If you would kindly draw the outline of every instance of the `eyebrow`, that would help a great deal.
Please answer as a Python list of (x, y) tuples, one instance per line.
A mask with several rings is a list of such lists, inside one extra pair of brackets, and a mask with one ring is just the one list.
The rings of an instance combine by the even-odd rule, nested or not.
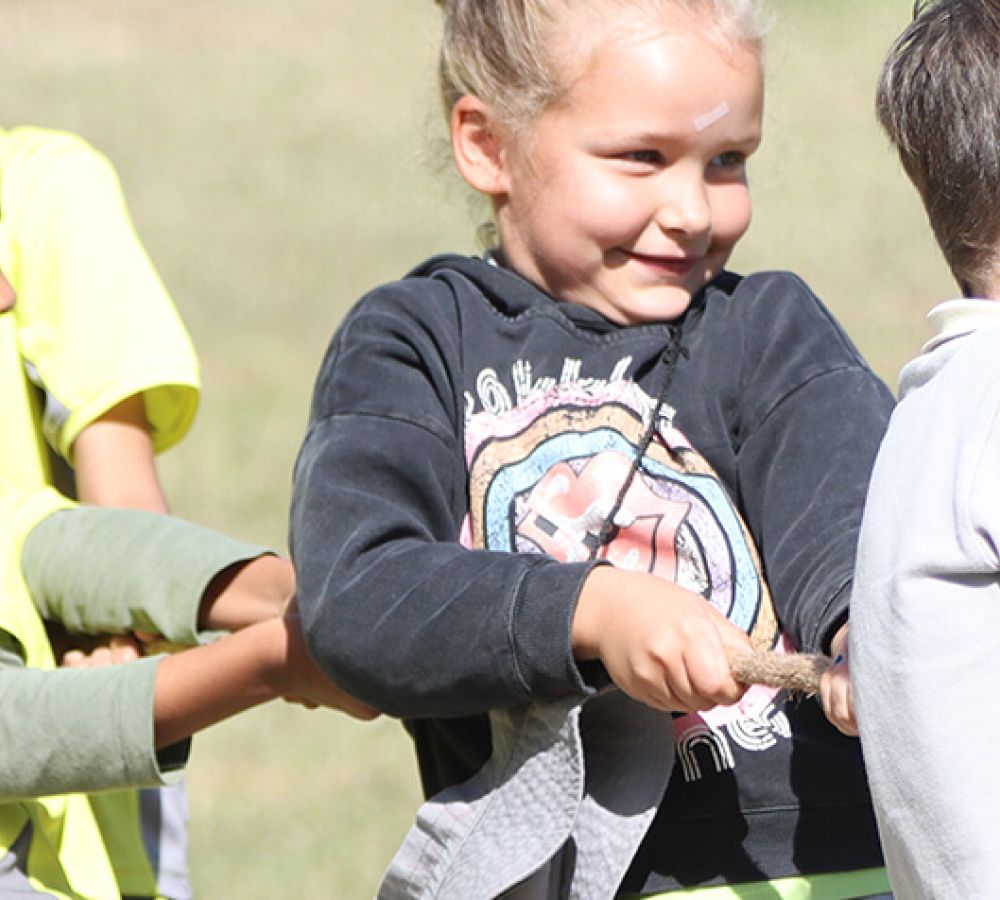
[[(595, 136), (600, 145), (616, 147), (621, 145), (656, 146), (663, 144), (672, 145), (686, 142), (691, 138), (692, 130), (685, 130), (662, 132), (639, 128), (635, 130), (623, 129)], [(760, 143), (761, 135), (759, 128), (742, 134), (735, 134), (719, 137), (727, 143), (737, 147), (751, 144), (756, 145)], [(709, 112), (691, 121), (695, 133), (700, 133), (725, 117), (728, 113), (721, 113), (717, 107)], [(705, 125), (705, 120), (714, 113), (716, 117)]]

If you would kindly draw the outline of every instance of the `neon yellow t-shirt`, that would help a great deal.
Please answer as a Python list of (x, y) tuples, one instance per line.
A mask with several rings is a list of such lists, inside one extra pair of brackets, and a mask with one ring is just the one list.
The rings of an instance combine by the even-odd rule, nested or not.
[[(68, 795), (14, 803), (0, 803), (0, 859), (27, 827), (31, 829), (31, 843), (27, 864), (33, 887), (60, 898), (106, 900), (119, 897), (114, 870), (105, 848), (101, 830), (87, 796)], [(44, 626), (27, 592), (17, 563), (24, 537), (39, 520), (67, 504), (55, 491), (43, 491), (23, 496), (11, 491), (0, 480), (0, 505), (2, 541), (0, 563), (0, 628), (17, 639), (22, 648), (26, 664), (34, 668), (52, 669), (55, 663)]]
[[(74, 135), (31, 128), (0, 131), (0, 267), (18, 295), (14, 311), (0, 317), (0, 419), (4, 424), (4, 439), (0, 457), (0, 474), (24, 489), (50, 483), (51, 475), (40, 433), (59, 455), (71, 461), (72, 445), (80, 431), (121, 400), (142, 393), (157, 452), (179, 441), (193, 421), (199, 398), (199, 371), (192, 343), (164, 287), (134, 231), (115, 172), (105, 157)], [(43, 401), (32, 381), (44, 390)]]
[[(27, 127), (0, 131), (0, 268), (18, 295), (14, 310), (0, 315), (0, 422), (4, 423), (0, 448), (0, 479), (25, 492), (54, 484), (53, 452), (71, 462), (73, 444), (79, 433), (117, 403), (138, 393), (143, 395), (155, 451), (165, 450), (183, 437), (193, 421), (199, 398), (199, 371), (192, 343), (164, 287), (134, 231), (116, 173), (106, 158), (83, 140), (65, 133)], [(113, 856), (122, 892), (147, 896), (156, 893), (139, 826), (137, 791), (118, 791), (100, 795), (100, 810), (93, 810), (104, 831), (114, 834)], [(36, 828), (31, 853), (42, 852), (38, 834), (66, 834), (55, 853), (74, 855), (71, 819), (60, 819), (78, 806), (53, 797), (45, 829)], [(76, 890), (78, 896), (117, 896), (117, 892), (96, 894)], [(0, 595), (4, 608), (14, 600)], [(10, 849), (0, 843), (0, 859)]]

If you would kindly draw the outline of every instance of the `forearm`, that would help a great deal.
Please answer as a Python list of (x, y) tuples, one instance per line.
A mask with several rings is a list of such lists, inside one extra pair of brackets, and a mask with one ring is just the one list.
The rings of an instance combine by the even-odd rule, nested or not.
[(154, 451), (142, 395), (137, 394), (122, 401), (81, 432), (74, 443), (73, 457), (79, 500), (84, 503), (99, 506), (141, 509), (164, 513), (169, 509), (157, 474)]
[(283, 616), (252, 625), (206, 646), (188, 650), (165, 659), (157, 671), (155, 691), (155, 740), (157, 748), (168, 747), (202, 729), (267, 701), (281, 697), (313, 707), (320, 706), (341, 710), (360, 719), (374, 718), (375, 711), (359, 702), (326, 677), (307, 652), (296, 605), (292, 603)]
[(253, 559), (242, 558), (223, 568), (212, 579), (204, 591), (199, 613), (198, 627), (214, 630), (235, 631), (280, 615), (293, 597), (295, 590), (294, 571), (289, 560), (266, 553)]
[(167, 656), (96, 668), (44, 670), (25, 668), (13, 640), (0, 636), (0, 800), (163, 784), (169, 780), (167, 773), (186, 763), (190, 737), (198, 731), (279, 696), (342, 711), (359, 718), (370, 719), (375, 714), (327, 679), (307, 654), (294, 609), (283, 616), (253, 625), (214, 643)]
[(281, 619), (273, 619), (250, 627), (205, 646), (191, 649), (163, 659), (157, 671), (155, 685), (155, 746), (161, 748), (176, 743), (200, 730), (253, 707), (281, 696), (283, 683), (285, 628)]
[(336, 418), (313, 428), (297, 464), (292, 510), (292, 548), (304, 625), (315, 659), (347, 690), (384, 712), (407, 718), (472, 714), (542, 696), (554, 697), (587, 690), (574, 663), (570, 638), (571, 618), (580, 587), (592, 564), (563, 564), (545, 556), (469, 549), (456, 541), (465, 494), (461, 487), (465, 472), (462, 457), (418, 426), (366, 417)]

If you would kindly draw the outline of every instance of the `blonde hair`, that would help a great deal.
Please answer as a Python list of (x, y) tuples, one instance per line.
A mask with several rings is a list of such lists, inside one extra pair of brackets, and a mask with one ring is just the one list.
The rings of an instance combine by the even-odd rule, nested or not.
[(566, 12), (605, 12), (611, 7), (630, 13), (655, 13), (665, 9), (677, 9), (693, 15), (704, 15), (708, 23), (708, 35), (723, 42), (747, 43), (760, 50), (769, 22), (762, 0), (434, 0), (444, 12), (444, 29), (439, 62), (439, 84), (446, 117), (462, 95), (473, 95), (491, 107), (503, 122), (514, 129), (523, 127), (559, 98), (566, 86), (559, 80), (552, 42)]

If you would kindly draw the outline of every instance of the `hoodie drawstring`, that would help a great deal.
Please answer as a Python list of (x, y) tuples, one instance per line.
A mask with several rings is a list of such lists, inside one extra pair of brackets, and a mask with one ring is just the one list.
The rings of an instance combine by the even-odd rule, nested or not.
[(601, 548), (610, 542), (617, 532), (615, 520), (623, 505), (627, 494), (641, 466), (643, 459), (656, 432), (660, 414), (666, 402), (666, 397), (673, 378), (678, 360), (689, 356), (687, 349), (681, 345), (681, 325), (669, 325), (670, 336), (668, 344), (660, 354), (659, 361), (665, 371), (650, 420), (640, 440), (628, 473), (609, 512), (603, 521), (595, 543), (590, 552), (590, 560), (596, 559)]

